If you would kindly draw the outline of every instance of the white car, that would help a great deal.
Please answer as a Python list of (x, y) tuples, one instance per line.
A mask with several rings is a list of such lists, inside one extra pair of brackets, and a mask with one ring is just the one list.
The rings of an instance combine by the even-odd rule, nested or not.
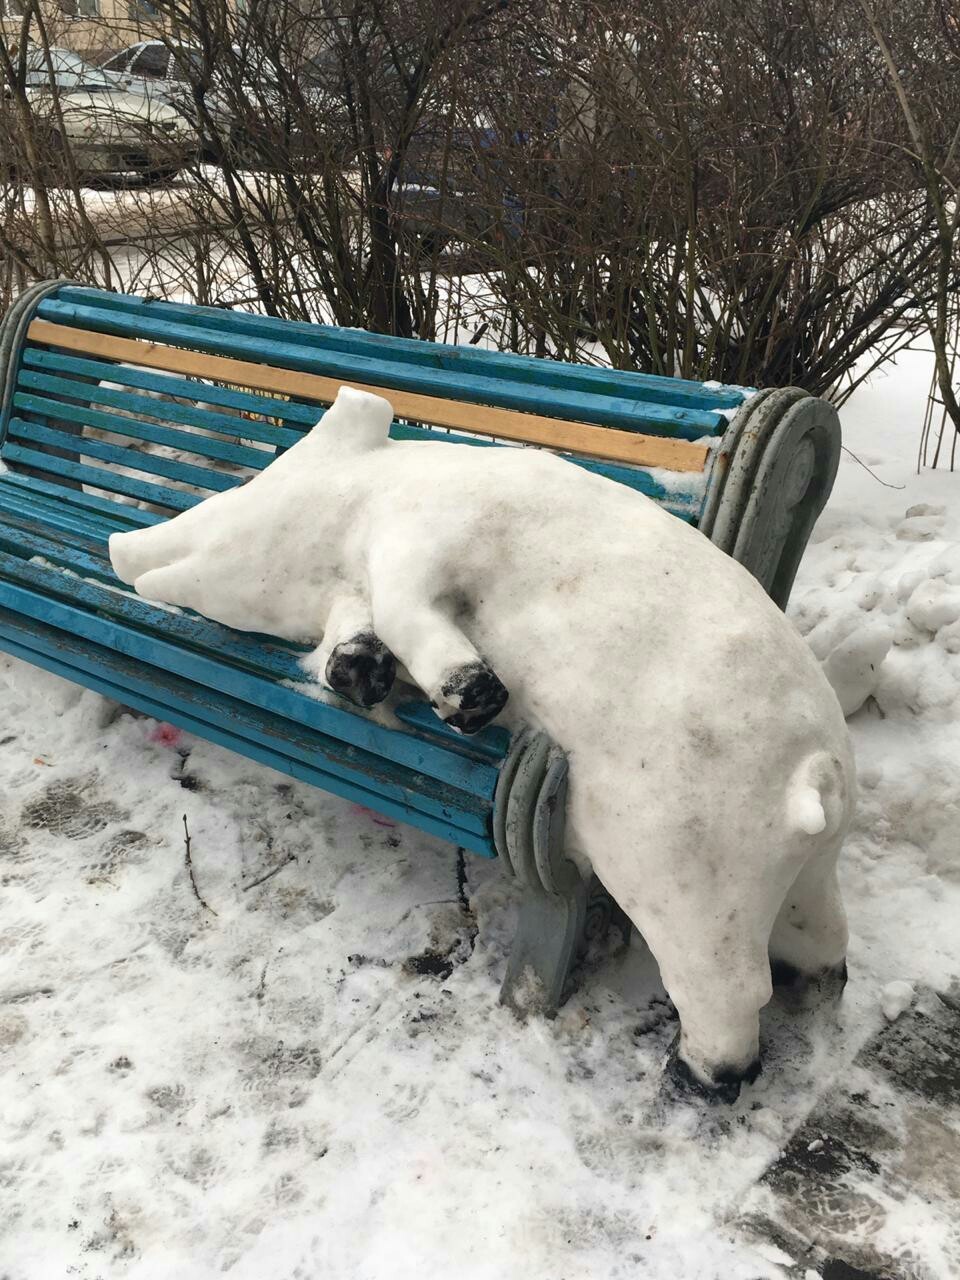
[[(203, 127), (197, 127), (197, 110), (191, 82), (198, 79), (202, 64), (199, 52), (182, 43), (151, 40), (136, 43), (110, 58), (102, 65), (102, 71), (111, 75), (126, 89), (144, 96), (152, 102), (164, 103), (174, 108), (193, 126), (195, 135), (205, 133)], [(234, 131), (232, 114), (217, 89), (205, 93), (204, 102), (216, 132), (225, 140), (232, 138)], [(203, 143), (209, 150), (210, 140)]]
[(82, 175), (137, 174), (150, 181), (170, 180), (196, 156), (196, 142), (188, 125), (172, 107), (126, 90), (116, 77), (90, 65), (68, 50), (52, 48), (48, 59), (39, 46), (28, 51), (25, 90), (34, 118), (45, 126), (52, 164), (56, 167), (56, 151), (68, 145), (75, 165)]
[[(243, 51), (234, 45), (226, 61), (217, 64), (202, 97), (210, 122), (199, 121), (195, 93), (203, 78), (203, 56), (200, 50), (176, 40), (147, 40), (132, 45), (105, 61), (101, 70), (117, 77), (126, 88), (175, 107), (192, 123), (205, 152), (216, 155), (219, 145), (227, 144), (238, 154), (254, 159), (262, 149), (264, 157), (270, 157), (273, 142), (299, 149), (309, 148), (313, 140), (308, 127), (304, 135), (286, 133), (284, 102), (269, 59), (253, 46)], [(329, 70), (317, 59), (305, 59), (298, 69), (297, 83), (307, 112), (329, 127), (337, 118), (332, 106), (336, 96), (325, 86), (330, 82)], [(227, 83), (239, 71), (239, 78)], [(302, 128), (303, 117), (296, 124)]]

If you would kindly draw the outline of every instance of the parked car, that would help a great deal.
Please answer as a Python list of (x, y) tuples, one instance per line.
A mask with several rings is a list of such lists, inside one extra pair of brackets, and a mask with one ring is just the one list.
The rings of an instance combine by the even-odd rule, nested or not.
[[(293, 144), (293, 151), (302, 153), (312, 139), (300, 138), (284, 129), (282, 96), (275, 83), (275, 71), (255, 47), (233, 47), (230, 65), (215, 66), (211, 77), (205, 77), (201, 51), (178, 41), (149, 40), (135, 43), (105, 61), (102, 70), (118, 77), (126, 88), (175, 107), (192, 124), (206, 153), (216, 155), (219, 143), (232, 146), (236, 153), (255, 161), (258, 155), (269, 160), (272, 143)], [(332, 97), (322, 86), (320, 66), (306, 59), (299, 69), (298, 83), (306, 109), (315, 113), (318, 125), (332, 120)], [(199, 115), (195, 94), (202, 85), (203, 102), (217, 138), (213, 138)], [(227, 79), (241, 73), (228, 89)]]
[(24, 86), (33, 117), (46, 129), (45, 144), (54, 169), (58, 151), (68, 145), (74, 162), (81, 175), (136, 174), (150, 181), (171, 180), (196, 154), (195, 141), (178, 113), (162, 102), (150, 102), (144, 95), (128, 92), (118, 79), (90, 65), (69, 50), (50, 48), (48, 57), (39, 46), (28, 50)]
[[(153, 102), (166, 104), (176, 110), (198, 135), (205, 150), (212, 150), (212, 139), (199, 121), (193, 86), (199, 83), (202, 70), (201, 53), (182, 43), (151, 40), (136, 43), (109, 58), (100, 69), (106, 73), (116, 76), (120, 84), (132, 92), (141, 94)], [(224, 140), (230, 139), (234, 132), (234, 117), (229, 105), (220, 91), (213, 87), (204, 93), (204, 102), (216, 132)]]

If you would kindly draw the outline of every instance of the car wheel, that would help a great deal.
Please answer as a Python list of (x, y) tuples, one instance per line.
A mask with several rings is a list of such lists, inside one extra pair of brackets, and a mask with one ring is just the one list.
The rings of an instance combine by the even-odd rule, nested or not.
[(145, 170), (142, 175), (144, 185), (155, 186), (167, 185), (175, 180), (181, 171), (178, 166), (171, 166)]

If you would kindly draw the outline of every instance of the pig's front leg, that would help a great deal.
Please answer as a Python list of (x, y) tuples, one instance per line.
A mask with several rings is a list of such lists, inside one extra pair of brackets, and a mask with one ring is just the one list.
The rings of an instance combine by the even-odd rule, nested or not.
[(370, 605), (358, 594), (346, 592), (335, 600), (327, 620), (321, 645), (302, 662), (304, 668), (334, 691), (355, 704), (367, 708), (382, 702), (388, 695), (395, 681), (397, 670), (396, 659), (374, 630)]
[(423, 576), (408, 564), (397, 564), (391, 556), (373, 561), (371, 576), (373, 616), (376, 631), (432, 702), (447, 725), (471, 735), (489, 723), (504, 708), (509, 696), (505, 686), (441, 605), (435, 601)]

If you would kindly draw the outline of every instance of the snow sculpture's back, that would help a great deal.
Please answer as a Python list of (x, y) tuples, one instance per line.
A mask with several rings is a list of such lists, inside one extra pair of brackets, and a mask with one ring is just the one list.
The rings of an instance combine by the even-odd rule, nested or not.
[(702, 1087), (727, 1089), (758, 1071), (758, 1010), (771, 996), (771, 974), (820, 981), (845, 975), (846, 927), (835, 867), (853, 803), (854, 775), (849, 737), (837, 700), (807, 647), (753, 578), (696, 532), (640, 495), (543, 452), (388, 440), (391, 406), (378, 397), (345, 388), (315, 429), (246, 486), (217, 495), (163, 525), (110, 538), (115, 571), (142, 595), (194, 609), (228, 625), (320, 644), (308, 666), (366, 705), (385, 694), (399, 662), (451, 723), (469, 732), (496, 714), (541, 725), (570, 755), (569, 855), (594, 869), (648, 942), (682, 1021), (675, 1074)]

